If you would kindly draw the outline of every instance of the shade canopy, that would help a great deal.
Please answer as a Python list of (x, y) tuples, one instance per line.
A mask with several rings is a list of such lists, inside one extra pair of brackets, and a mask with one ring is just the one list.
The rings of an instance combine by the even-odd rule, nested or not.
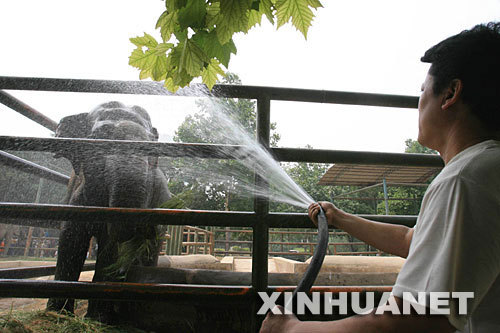
[(320, 185), (338, 185), (367, 186), (382, 183), (384, 179), (388, 183), (415, 184), (425, 184), (443, 168), (437, 167), (399, 166), (389, 165), (371, 165), (349, 164), (334, 164), (322, 177), (319, 182)]

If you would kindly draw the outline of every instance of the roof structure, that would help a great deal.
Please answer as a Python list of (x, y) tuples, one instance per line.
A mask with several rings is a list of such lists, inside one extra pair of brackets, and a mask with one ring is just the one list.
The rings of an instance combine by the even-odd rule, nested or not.
[(396, 184), (424, 184), (439, 172), (443, 168), (437, 167), (399, 166), (389, 165), (371, 165), (349, 164), (334, 164), (322, 177), (319, 182), (320, 185), (340, 185), (363, 186), (368, 186), (384, 182)]

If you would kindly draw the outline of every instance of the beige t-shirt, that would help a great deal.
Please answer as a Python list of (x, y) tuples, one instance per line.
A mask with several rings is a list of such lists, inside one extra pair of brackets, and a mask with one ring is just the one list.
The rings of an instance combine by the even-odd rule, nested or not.
[(500, 332), (500, 141), (488, 140), (470, 147), (456, 155), (445, 167), (428, 188), (423, 200), (407, 259), (398, 277), (392, 293), (399, 297), (403, 297), (403, 292), (411, 292), (416, 299), (418, 292), (474, 292), (474, 298), (467, 301), (467, 315), (458, 315), (458, 301), (450, 302), (448, 320), (459, 331), (474, 333), (481, 332)]

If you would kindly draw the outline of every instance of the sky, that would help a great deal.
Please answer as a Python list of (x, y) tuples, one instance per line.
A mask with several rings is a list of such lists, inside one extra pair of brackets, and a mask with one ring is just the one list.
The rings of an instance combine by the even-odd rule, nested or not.
[[(234, 39), (239, 52), (230, 59), (229, 70), (239, 75), (244, 85), (252, 85), (392, 94), (417, 96), (429, 66), (418, 61), (428, 48), (445, 38), (477, 24), (500, 19), (500, 0), (376, 0), (321, 0), (325, 7), (316, 11), (316, 17), (306, 39), (290, 25), (277, 29), (264, 20), (262, 26), (253, 29), (247, 34), (238, 34)], [(0, 55), (0, 76), (127, 80), (138, 80), (138, 71), (128, 65), (128, 57), (134, 47), (128, 39), (147, 32), (158, 37), (159, 33), (154, 28), (157, 19), (164, 9), (164, 2), (159, 0), (83, 0), (1, 0), (0, 5), (0, 35), (2, 39), (2, 51)], [(315, 148), (368, 151), (403, 152), (406, 138), (417, 139), (418, 110), (289, 102), (271, 102), (271, 120), (277, 123), (277, 131), (281, 136), (280, 147), (298, 147), (309, 145)], [(186, 116), (197, 111), (193, 98), (179, 97), (16, 91), (7, 91), (57, 122), (66, 115), (89, 111), (98, 104), (111, 100), (143, 106), (150, 112), (154, 126), (158, 128), (162, 141), (168, 141)], [(0, 104), (0, 135), (50, 137), (50, 131)]]

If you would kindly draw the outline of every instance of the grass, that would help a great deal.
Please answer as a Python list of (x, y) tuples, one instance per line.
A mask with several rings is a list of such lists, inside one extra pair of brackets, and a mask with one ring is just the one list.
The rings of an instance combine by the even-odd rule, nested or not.
[(141, 333), (145, 333), (145, 331), (126, 326), (114, 326), (106, 325), (96, 321), (72, 315), (49, 312), (40, 310), (38, 311), (11, 311), (8, 313), (0, 316), (0, 333), (7, 333), (81, 333), (120, 333), (124, 332)]

